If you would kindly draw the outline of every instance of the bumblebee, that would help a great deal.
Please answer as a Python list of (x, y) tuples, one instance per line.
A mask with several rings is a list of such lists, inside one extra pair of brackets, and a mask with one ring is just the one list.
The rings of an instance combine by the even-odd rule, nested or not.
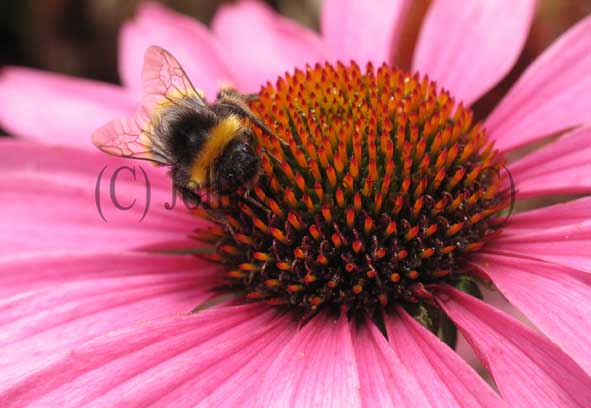
[(204, 190), (219, 196), (236, 192), (243, 187), (246, 192), (256, 180), (260, 171), (260, 162), (253, 143), (254, 137), (251, 127), (245, 124), (245, 119), (270, 135), (270, 130), (252, 113), (247, 104), (249, 97), (230, 89), (221, 90), (214, 103), (210, 105), (194, 87), (179, 63), (170, 53), (160, 47), (152, 46), (146, 51), (142, 75), (144, 94), (141, 107), (132, 118), (114, 120), (96, 131), (93, 136), (94, 144), (107, 154), (152, 161), (160, 165), (170, 166), (174, 185), (184, 198), (198, 203)]

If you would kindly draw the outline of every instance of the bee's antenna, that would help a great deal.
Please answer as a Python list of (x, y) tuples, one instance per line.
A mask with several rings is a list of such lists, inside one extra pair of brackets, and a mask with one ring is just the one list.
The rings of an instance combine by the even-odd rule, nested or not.
[(264, 133), (272, 138), (274, 138), (278, 140), (282, 145), (289, 146), (289, 143), (284, 139), (279, 136), (276, 135), (253, 113), (249, 111), (245, 113), (245, 116), (253, 123)]
[(259, 99), (258, 94), (252, 94), (244, 95), (239, 93), (234, 89), (230, 87), (226, 87), (221, 89), (217, 96), (217, 99), (215, 105), (225, 108), (234, 113), (247, 118), (267, 135), (275, 138), (280, 141), (283, 145), (289, 145), (289, 143), (282, 138), (274, 134), (250, 109), (246, 103), (248, 101), (255, 101)]
[(277, 164), (281, 164), (283, 162), (267, 149), (263, 147), (260, 147), (261, 151), (266, 154), (275, 161), (276, 161)]
[(289, 146), (289, 144), (286, 140), (281, 137), (276, 135), (261, 121), (258, 118), (254, 117), (254, 120), (252, 119), (255, 124), (265, 133), (269, 136), (276, 139), (282, 144), (286, 146)]

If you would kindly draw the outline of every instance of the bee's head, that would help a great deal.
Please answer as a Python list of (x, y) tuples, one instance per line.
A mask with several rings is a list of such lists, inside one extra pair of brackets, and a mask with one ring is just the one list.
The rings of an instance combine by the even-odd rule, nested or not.
[(215, 164), (215, 180), (217, 192), (221, 194), (226, 194), (234, 192), (243, 186), (248, 186), (256, 177), (259, 171), (260, 163), (254, 148), (248, 143), (238, 138), (226, 147), (223, 153), (218, 159)]

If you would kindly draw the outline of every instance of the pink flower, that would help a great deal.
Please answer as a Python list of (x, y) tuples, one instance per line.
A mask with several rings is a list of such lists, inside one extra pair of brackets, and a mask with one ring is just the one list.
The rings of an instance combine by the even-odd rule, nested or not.
[[(180, 206), (169, 212), (162, 204), (171, 200), (170, 180), (160, 169), (143, 166), (151, 186), (152, 208), (142, 223), (140, 204), (127, 211), (104, 207), (106, 223), (96, 214), (95, 187), (107, 188), (114, 171), (124, 165), (131, 168), (117, 174), (116, 199), (123, 207), (145, 196), (146, 188), (137, 162), (104, 156), (90, 144), (90, 133), (113, 118), (132, 115), (141, 94), (140, 71), (145, 48), (154, 43), (166, 48), (181, 61), (192, 81), (212, 97), (222, 83), (232, 83), (242, 91), (257, 91), (260, 85), (309, 62), (355, 59), (358, 63), (387, 61), (398, 41), (400, 24), (412, 2), (403, 0), (366, 2), (326, 0), (323, 7), (321, 36), (279, 16), (255, 0), (220, 8), (210, 29), (154, 4), (146, 4), (121, 32), (121, 87), (18, 68), (5, 68), (0, 75), (0, 124), (23, 139), (0, 139), (0, 224), (0, 406), (242, 406), (585, 407), (591, 402), (591, 199), (586, 197), (513, 215), (499, 233), (481, 250), (466, 258), (473, 274), (492, 281), (502, 295), (524, 315), (527, 325), (498, 308), (515, 313), (504, 299), (489, 304), (447, 285), (440, 285), (434, 301), (456, 325), (495, 382), (498, 393), (457, 354), (397, 305), (397, 314), (385, 314), (382, 330), (373, 324), (357, 325), (343, 314), (337, 319), (321, 312), (304, 325), (264, 303), (228, 302), (205, 308), (227, 271), (223, 266), (168, 250), (196, 247), (191, 235), (208, 226)], [(568, 30), (531, 65), (484, 123), (490, 137), (505, 154), (559, 132), (562, 136), (508, 166), (517, 184), (517, 200), (569, 194), (589, 194), (591, 188), (591, 57), (589, 50), (590, 17)], [(467, 107), (497, 83), (512, 67), (525, 41), (535, 6), (535, 0), (469, 2), (442, 0), (433, 3), (422, 26), (412, 69), (427, 73)], [(96, 181), (103, 168), (105, 182)]]

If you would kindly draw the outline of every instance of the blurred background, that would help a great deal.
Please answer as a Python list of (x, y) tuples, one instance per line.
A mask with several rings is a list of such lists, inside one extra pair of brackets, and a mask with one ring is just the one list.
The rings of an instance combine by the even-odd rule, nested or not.
[[(117, 35), (120, 25), (133, 14), (140, 0), (0, 0), (0, 65), (22, 65), (115, 83), (117, 82)], [(527, 65), (538, 55), (561, 33), (574, 23), (591, 12), (591, 0), (539, 0), (539, 5), (532, 30), (524, 50), (515, 68), (503, 82), (476, 104), (477, 115), (481, 117), (497, 102)], [(265, 0), (269, 5), (283, 14), (307, 26), (317, 30), (319, 25), (319, 12), (321, 0)], [(408, 68), (414, 44), (422, 18), (432, 0), (415, 0), (412, 11), (403, 30), (405, 47), (394, 57), (398, 65)], [(231, 0), (158, 0), (163, 4), (207, 24), (219, 6)]]

